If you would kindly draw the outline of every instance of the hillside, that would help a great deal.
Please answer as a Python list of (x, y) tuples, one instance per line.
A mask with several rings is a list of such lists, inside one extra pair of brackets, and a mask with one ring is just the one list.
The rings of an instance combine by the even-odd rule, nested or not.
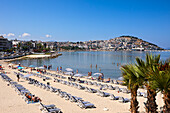
[(162, 50), (164, 49), (154, 44), (143, 40), (133, 36), (121, 36), (113, 39), (110, 39), (110, 40), (112, 44), (112, 48), (113, 46), (115, 50)]

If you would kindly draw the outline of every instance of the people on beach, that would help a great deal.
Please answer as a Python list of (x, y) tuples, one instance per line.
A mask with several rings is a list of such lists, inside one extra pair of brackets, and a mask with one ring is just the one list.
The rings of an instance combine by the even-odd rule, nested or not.
[(59, 72), (59, 68), (57, 66), (57, 72)]
[(38, 97), (37, 97), (34, 95), (31, 96), (30, 94), (26, 93), (25, 96), (31, 101), (35, 102), (39, 102), (40, 101), (41, 103), (41, 99)]
[(2, 65), (0, 65), (0, 70), (3, 70)]
[(32, 99), (31, 94), (30, 96), (27, 92), (25, 95), (30, 101)]
[(109, 78), (104, 82), (109, 83), (111, 79)]
[(49, 71), (52, 67), (52, 65), (49, 65), (48, 68)]
[(101, 68), (99, 68), (99, 72), (101, 72)]
[(39, 97), (35, 97), (35, 95), (32, 96), (32, 101), (35, 102), (39, 102), (40, 101), (41, 103), (41, 99)]
[(76, 71), (77, 75), (78, 73), (78, 68)]
[(90, 66), (91, 70), (92, 68), (92, 63)]
[(60, 65), (60, 72), (62, 72), (62, 67)]
[(44, 68), (47, 69), (47, 67), (48, 66), (44, 65)]
[(19, 82), (20, 77), (18, 73), (17, 76), (17, 81)]
[(89, 76), (92, 76), (92, 72), (89, 72)]

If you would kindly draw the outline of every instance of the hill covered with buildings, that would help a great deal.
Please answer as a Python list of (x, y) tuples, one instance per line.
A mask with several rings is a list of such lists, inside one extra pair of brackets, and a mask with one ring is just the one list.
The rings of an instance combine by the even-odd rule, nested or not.
[(91, 40), (83, 42), (62, 42), (58, 43), (58, 46), (62, 48), (71, 47), (67, 49), (71, 49), (72, 47), (76, 47), (87, 50), (108, 50), (117, 51), (122, 50), (131, 51), (135, 50), (133, 51), (140, 50), (138, 51), (151, 50), (164, 50), (164, 49), (152, 43), (150, 43), (148, 42), (133, 36), (119, 36), (121, 37), (117, 37), (109, 40), (97, 40), (91, 41)]
[[(107, 40), (91, 40), (87, 41), (69, 42), (71, 41), (61, 42), (54, 41), (52, 42), (34, 41), (32, 40), (28, 41), (16, 40), (18, 39), (12, 40), (10, 41), (3, 37), (1, 35), (0, 40), (0, 44), (5, 46), (8, 40), (11, 45), (12, 46), (7, 48), (11, 49), (25, 51), (44, 52), (52, 50), (55, 51), (75, 50), (90, 51), (88, 50), (106, 51), (138, 51), (157, 50), (164, 50), (164, 49), (154, 44), (143, 40), (133, 36), (122, 36)], [(4, 50), (5, 49), (0, 49), (0, 50)], [(4, 38), (6, 41), (5, 43)], [(10, 46), (10, 44), (9, 45), (7, 46)]]

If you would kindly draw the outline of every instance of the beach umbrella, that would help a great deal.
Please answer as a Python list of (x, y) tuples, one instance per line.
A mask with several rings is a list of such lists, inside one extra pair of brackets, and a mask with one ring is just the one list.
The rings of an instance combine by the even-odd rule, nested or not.
[(82, 77), (87, 75), (80, 74), (76, 74), (73, 76), (78, 77)]
[(44, 69), (44, 67), (37, 67), (40, 69)]
[(7, 64), (10, 66), (14, 65), (10, 63), (11, 64)]
[(39, 69), (39, 67), (35, 67), (35, 69)]
[(73, 72), (73, 69), (69, 68), (64, 69), (69, 72)]
[(93, 76), (99, 76), (103, 74), (100, 73), (94, 73)]
[(32, 74), (28, 74), (23, 77), (29, 77), (34, 75)]
[(18, 69), (24, 69), (24, 67), (18, 67)]
[(73, 75), (73, 73), (71, 72), (67, 72), (64, 74), (69, 75)]
[(120, 77), (117, 79), (123, 81), (125, 79), (122, 77)]
[(28, 66), (34, 68), (36, 66), (33, 65)]

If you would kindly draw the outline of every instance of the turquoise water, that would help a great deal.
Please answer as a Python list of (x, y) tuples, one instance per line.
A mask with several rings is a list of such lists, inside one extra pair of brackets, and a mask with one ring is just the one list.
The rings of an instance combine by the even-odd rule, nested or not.
[[(145, 56), (146, 52), (134, 51), (129, 52), (127, 51), (113, 51), (115, 52), (107, 51), (101, 51), (91, 52), (87, 51), (83, 52), (77, 51), (79, 52), (60, 52), (64, 55), (57, 57), (59, 58), (41, 59), (28, 59), (24, 60), (14, 61), (14, 63), (20, 63), (23, 65), (27, 66), (31, 65), (38, 66), (48, 65), (52, 65), (52, 70), (56, 70), (58, 65), (63, 67), (63, 69), (68, 68), (72, 68), (76, 72), (77, 68), (79, 72), (79, 73), (86, 74), (91, 71), (93, 72), (91, 73), (99, 72), (100, 68), (102, 73), (104, 73), (105, 77), (106, 78), (117, 78), (121, 76), (120, 66), (125, 64), (134, 63), (136, 57), (141, 57), (139, 58), (145, 59)], [(161, 54), (161, 60), (165, 60), (169, 58), (170, 58), (170, 52), (150, 52), (153, 54)], [(92, 69), (91, 66), (90, 66), (92, 63)], [(96, 69), (96, 65), (97, 63), (97, 67)], [(118, 63), (119, 65), (116, 64)]]

